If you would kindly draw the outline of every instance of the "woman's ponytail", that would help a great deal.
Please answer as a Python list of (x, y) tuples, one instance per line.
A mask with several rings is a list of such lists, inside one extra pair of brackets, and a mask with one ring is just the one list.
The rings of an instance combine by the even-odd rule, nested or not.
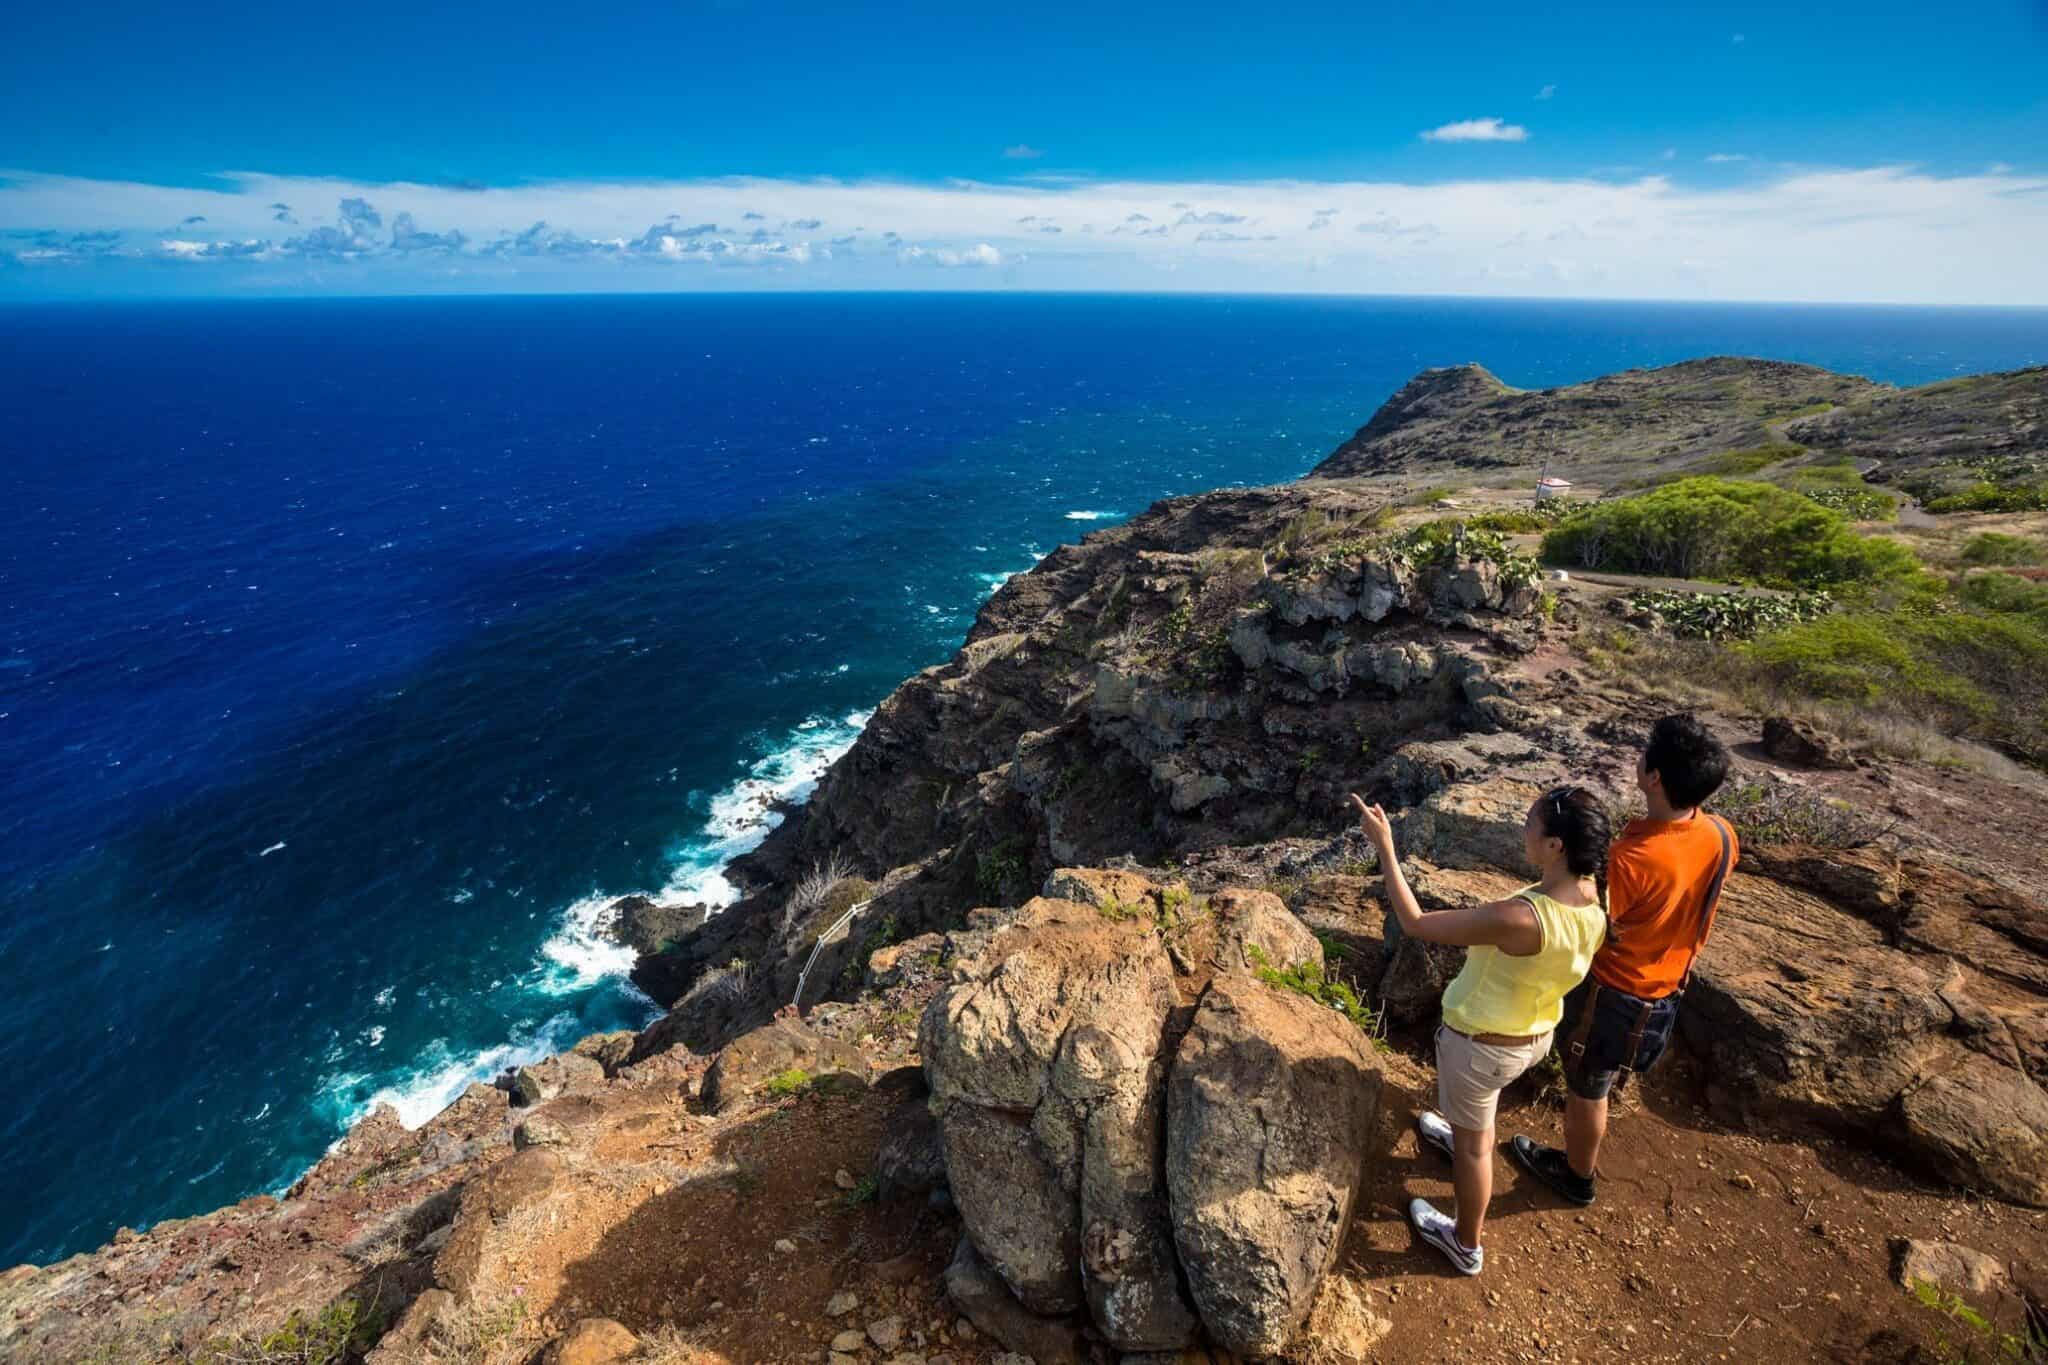
[(1613, 837), (1611, 822), (1604, 805), (1595, 793), (1583, 787), (1564, 786), (1545, 794), (1539, 805), (1539, 815), (1545, 835), (1561, 840), (1568, 868), (1574, 875), (1595, 878), (1604, 887), (1608, 850)]

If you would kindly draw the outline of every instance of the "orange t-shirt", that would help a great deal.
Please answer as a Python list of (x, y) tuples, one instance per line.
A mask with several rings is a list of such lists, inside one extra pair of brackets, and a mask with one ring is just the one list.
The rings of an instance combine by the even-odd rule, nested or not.
[[(1722, 845), (1713, 819), (1701, 812), (1689, 819), (1670, 821), (1636, 820), (1630, 823), (1610, 850), (1608, 882), (1610, 928), (1606, 941), (1594, 959), (1590, 973), (1599, 984), (1650, 1000), (1669, 995), (1680, 986), (1700, 939), (1702, 915), (1707, 892), (1721, 861)], [(1731, 855), (1737, 850), (1733, 828), (1728, 830)]]

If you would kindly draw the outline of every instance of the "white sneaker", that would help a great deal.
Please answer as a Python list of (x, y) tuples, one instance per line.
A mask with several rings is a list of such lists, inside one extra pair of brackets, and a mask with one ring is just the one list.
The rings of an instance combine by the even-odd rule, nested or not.
[(1417, 1117), (1416, 1124), (1419, 1139), (1423, 1146), (1439, 1151), (1446, 1159), (1454, 1159), (1454, 1145), (1452, 1128), (1437, 1111), (1425, 1110)]
[(1419, 1236), (1442, 1253), (1461, 1274), (1476, 1276), (1483, 1272), (1484, 1248), (1466, 1249), (1459, 1242), (1454, 1221), (1426, 1200), (1418, 1197), (1412, 1200), (1408, 1210), (1409, 1218)]

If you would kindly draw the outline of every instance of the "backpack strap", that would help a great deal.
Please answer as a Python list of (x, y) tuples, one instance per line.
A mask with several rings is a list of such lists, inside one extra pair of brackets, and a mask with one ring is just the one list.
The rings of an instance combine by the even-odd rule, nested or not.
[(1587, 1042), (1591, 1034), (1602, 988), (1598, 981), (1587, 978), (1588, 993), (1565, 1047), (1562, 1062), (1568, 1077), (1577, 1078), (1583, 1066)]
[(1721, 851), (1718, 866), (1707, 888), (1703, 901), (1699, 932), (1685, 971), (1675, 995), (1682, 996), (1687, 988), (1699, 955), (1703, 950), (1712, 927), (1726, 878), (1732, 867), (1734, 858), (1734, 839), (1730, 827), (1720, 817), (1700, 812), (1711, 823), (1720, 839)]

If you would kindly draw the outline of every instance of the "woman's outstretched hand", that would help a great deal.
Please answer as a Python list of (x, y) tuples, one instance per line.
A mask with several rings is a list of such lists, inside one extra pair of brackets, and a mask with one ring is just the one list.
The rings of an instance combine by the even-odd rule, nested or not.
[(1392, 850), (1395, 841), (1388, 816), (1378, 804), (1369, 805), (1353, 792), (1349, 799), (1358, 812), (1361, 830), (1376, 848), (1384, 851)]

